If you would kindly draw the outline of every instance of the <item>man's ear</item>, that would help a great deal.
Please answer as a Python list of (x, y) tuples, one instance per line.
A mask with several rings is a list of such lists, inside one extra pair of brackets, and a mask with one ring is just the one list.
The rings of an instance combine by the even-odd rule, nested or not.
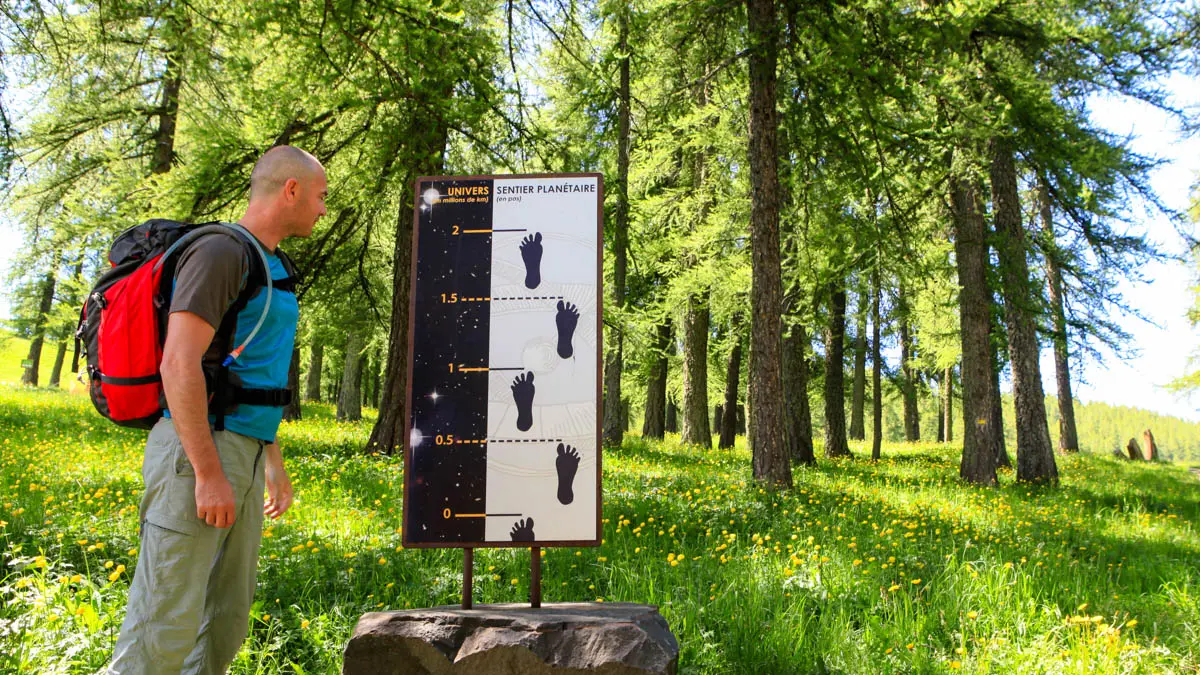
[(298, 191), (299, 181), (295, 178), (290, 178), (285, 181), (283, 188), (283, 193), (286, 199), (290, 202), (296, 200), (298, 196)]

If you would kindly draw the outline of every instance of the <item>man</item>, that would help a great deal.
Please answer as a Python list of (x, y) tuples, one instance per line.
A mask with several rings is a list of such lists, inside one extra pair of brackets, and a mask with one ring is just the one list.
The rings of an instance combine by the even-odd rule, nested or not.
[[(214, 430), (209, 410), (204, 367), (217, 365), (226, 356), (214, 341), (218, 326), (246, 283), (250, 268), (246, 244), (234, 232), (203, 235), (187, 248), (178, 263), (160, 372), (168, 408), (147, 439), (143, 469), (145, 490), (140, 507), (142, 542), (124, 621), (109, 671), (115, 675), (154, 673), (225, 673), (245, 638), (254, 591), (263, 516), (280, 517), (292, 504), (293, 494), (275, 435), (283, 414), (281, 406), (239, 404), (224, 416), (224, 430)], [(266, 151), (253, 168), (248, 209), (239, 222), (266, 254), (272, 279), (283, 281), (289, 274), (274, 249), (288, 236), (308, 237), (325, 210), (327, 183), (323, 167), (311, 154), (287, 145)], [(231, 367), (228, 375), (246, 389), (286, 389), (298, 315), (296, 299), (286, 282), (273, 290), (265, 322)], [(240, 344), (260, 317), (267, 293), (259, 288), (239, 314), (234, 344)]]

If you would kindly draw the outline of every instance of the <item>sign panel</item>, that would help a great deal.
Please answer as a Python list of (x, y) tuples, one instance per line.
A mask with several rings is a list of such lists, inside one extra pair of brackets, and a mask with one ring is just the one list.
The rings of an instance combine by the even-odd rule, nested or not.
[(410, 323), (410, 348), (403, 530), (406, 547), (580, 546), (600, 544), (600, 425), (602, 182), (600, 174), (422, 177), (416, 184)]

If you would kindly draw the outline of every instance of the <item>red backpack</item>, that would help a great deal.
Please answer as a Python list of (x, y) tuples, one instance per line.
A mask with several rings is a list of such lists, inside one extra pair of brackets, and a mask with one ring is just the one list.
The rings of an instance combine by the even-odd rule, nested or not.
[[(165, 407), (160, 370), (176, 264), (186, 247), (202, 235), (218, 232), (231, 233), (245, 246), (250, 267), (246, 285), (226, 314), (214, 338), (227, 356), (209, 381), (210, 412), (218, 416), (217, 429), (222, 429), (225, 411), (238, 402), (230, 391), (228, 369), (256, 334), (269, 309), (272, 289), (283, 285), (272, 281), (265, 254), (249, 233), (237, 225), (218, 223), (192, 224), (155, 218), (118, 234), (109, 251), (111, 268), (98, 279), (84, 304), (76, 332), (75, 368), (76, 372), (81, 348), (86, 357), (90, 397), (98, 412), (118, 425), (148, 429), (156, 423)], [(236, 316), (256, 292), (265, 285), (268, 296), (258, 324), (243, 343), (235, 348), (230, 344), (236, 331)], [(254, 390), (259, 396), (252, 402), (263, 405), (286, 405), (291, 394), (286, 390)], [(294, 273), (289, 259), (281, 255), (290, 277), (285, 282), (294, 289)]]

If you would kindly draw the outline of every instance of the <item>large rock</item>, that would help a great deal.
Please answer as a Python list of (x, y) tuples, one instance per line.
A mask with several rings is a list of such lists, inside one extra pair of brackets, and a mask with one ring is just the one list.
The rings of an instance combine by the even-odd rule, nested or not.
[(653, 606), (625, 603), (550, 603), (537, 610), (521, 604), (485, 605), (468, 611), (452, 606), (404, 611), (369, 613), (361, 617), (346, 648), (342, 673), (348, 675), (675, 675), (680, 647), (664, 619)]

